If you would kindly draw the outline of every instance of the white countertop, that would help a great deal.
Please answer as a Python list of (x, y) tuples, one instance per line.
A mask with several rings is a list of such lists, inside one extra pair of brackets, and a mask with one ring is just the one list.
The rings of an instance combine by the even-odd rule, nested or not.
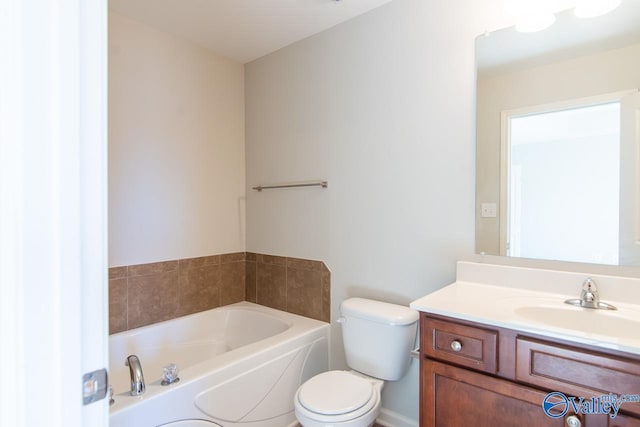
[[(517, 276), (527, 271), (516, 272), (514, 278), (514, 267), (506, 267), (511, 278), (517, 281), (517, 286), (506, 286), (505, 280), (495, 280), (500, 286), (468, 280), (468, 274), (464, 274), (466, 280), (459, 280), (452, 284), (423, 297), (411, 303), (410, 307), (416, 310), (510, 329), (514, 329), (546, 336), (563, 339), (604, 348), (640, 354), (640, 305), (630, 300), (608, 300), (601, 295), (601, 301), (615, 305), (619, 309), (615, 311), (577, 307), (565, 304), (565, 300), (580, 297), (581, 281), (575, 284), (575, 294), (561, 293), (566, 287), (558, 287), (560, 292), (553, 292), (554, 286), (550, 285), (553, 280), (553, 274), (543, 281), (544, 285), (539, 287), (524, 288)], [(468, 271), (471, 263), (461, 263), (463, 270)], [(624, 295), (621, 291), (612, 292), (608, 295)], [(483, 281), (491, 281), (491, 277), (483, 277)], [(634, 289), (630, 294), (637, 294)], [(471, 265), (471, 269), (479, 267)]]

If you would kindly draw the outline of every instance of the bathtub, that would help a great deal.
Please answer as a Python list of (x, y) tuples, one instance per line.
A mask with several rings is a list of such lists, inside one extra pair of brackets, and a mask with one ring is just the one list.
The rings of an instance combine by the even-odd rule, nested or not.
[[(281, 427), (295, 424), (293, 398), (298, 386), (311, 377), (328, 369), (328, 347), (329, 327), (327, 323), (246, 302), (241, 302), (149, 326), (111, 335), (109, 339), (110, 351), (110, 383), (114, 389), (114, 403), (110, 408), (110, 427), (153, 427), (157, 426), (190, 427), (240, 426)], [(129, 368), (124, 365), (129, 354), (137, 355), (141, 363), (147, 391), (141, 396), (131, 396)], [(180, 370), (179, 381), (167, 386), (161, 386), (162, 367), (175, 362)]]

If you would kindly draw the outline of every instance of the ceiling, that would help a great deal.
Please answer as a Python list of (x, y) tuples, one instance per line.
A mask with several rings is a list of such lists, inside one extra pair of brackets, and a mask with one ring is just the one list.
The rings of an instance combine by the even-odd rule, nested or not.
[(110, 10), (156, 28), (184, 38), (203, 46), (214, 52), (242, 63), (246, 63), (369, 11), (392, 0), (192, 0), (108, 0)]

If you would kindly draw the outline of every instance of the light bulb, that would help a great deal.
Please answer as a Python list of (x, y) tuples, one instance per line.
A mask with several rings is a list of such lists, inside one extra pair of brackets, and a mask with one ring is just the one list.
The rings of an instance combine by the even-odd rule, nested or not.
[(554, 2), (551, 0), (507, 0), (505, 4), (505, 11), (507, 15), (515, 18), (516, 26), (516, 30), (520, 32), (535, 32), (543, 30), (549, 27), (555, 22), (554, 7)]
[(621, 0), (580, 0), (574, 10), (575, 16), (579, 18), (591, 18), (603, 15), (612, 11), (621, 5)]
[(556, 19), (555, 15), (552, 13), (538, 13), (526, 15), (519, 17), (515, 27), (517, 31), (525, 33), (537, 32), (545, 29), (552, 25)]

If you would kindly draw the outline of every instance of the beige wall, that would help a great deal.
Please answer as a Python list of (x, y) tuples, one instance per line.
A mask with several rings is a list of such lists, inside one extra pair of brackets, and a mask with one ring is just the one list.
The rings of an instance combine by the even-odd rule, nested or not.
[[(247, 185), (323, 178), (329, 180), (329, 188), (254, 192), (247, 192), (247, 246), (250, 251), (323, 260), (331, 271), (332, 319), (338, 318), (340, 302), (350, 296), (368, 297), (405, 304), (455, 280), (455, 261), (474, 252), (475, 135), (475, 84), (474, 39), (502, 15), (502, 2), (396, 0), (376, 10), (246, 65), (246, 131)], [(415, 424), (418, 417), (418, 370), (415, 361), (404, 380), (384, 385), (383, 407), (408, 417)], [(334, 322), (332, 336), (331, 365), (335, 368), (345, 368), (340, 329)]]
[[(521, 107), (532, 106), (631, 89), (640, 88), (640, 44), (632, 46), (568, 60), (534, 68), (478, 78), (478, 149), (476, 213), (480, 211), (480, 204), (484, 202), (500, 202), (500, 115), (502, 111)], [(499, 218), (481, 218), (477, 214), (476, 223), (476, 251), (499, 255)]]
[(244, 72), (242, 64), (215, 55), (200, 47), (111, 12), (109, 28), (109, 263), (111, 267), (244, 251), (244, 194), (245, 180), (244, 157)]

